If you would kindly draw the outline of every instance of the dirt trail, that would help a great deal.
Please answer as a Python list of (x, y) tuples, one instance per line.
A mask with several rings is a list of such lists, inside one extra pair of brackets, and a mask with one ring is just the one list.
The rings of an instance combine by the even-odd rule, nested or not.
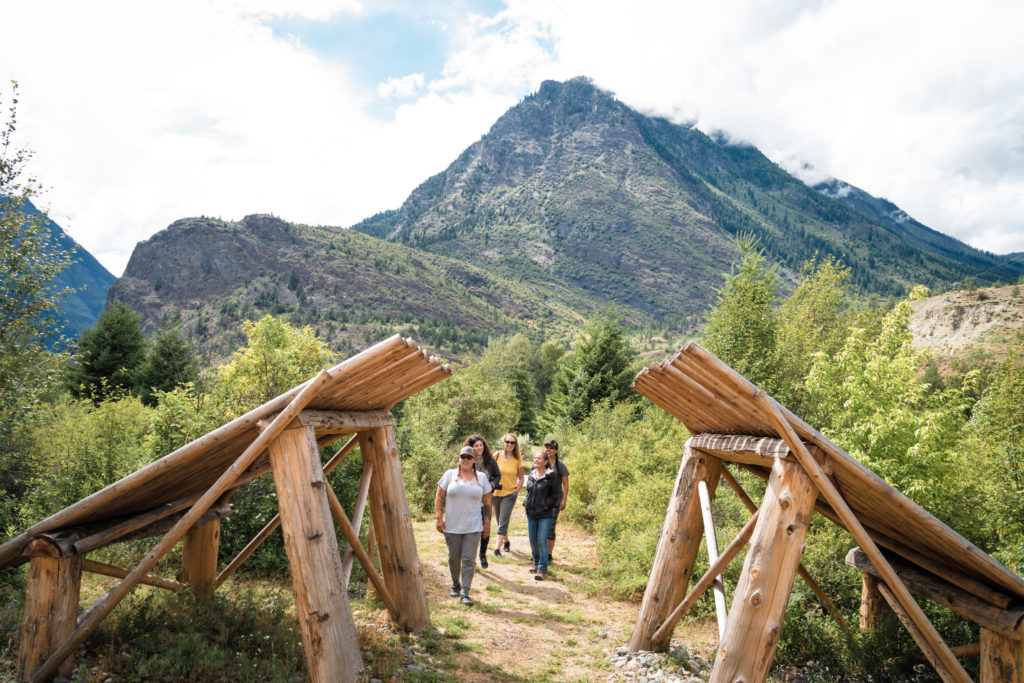
[(470, 596), (477, 603), (468, 609), (449, 596), (451, 582), (444, 539), (431, 520), (414, 524), (427, 597), (435, 625), (461, 634), (460, 641), (470, 649), (457, 655), (457, 679), (463, 681), (524, 680), (605, 680), (611, 672), (607, 663), (616, 647), (627, 643), (638, 611), (639, 604), (613, 600), (601, 594), (601, 583), (592, 576), (598, 562), (593, 537), (566, 523), (559, 523), (555, 559), (546, 581), (536, 582), (530, 570), (530, 554), (525, 515), (518, 504), (510, 526), (512, 554), (499, 559), (493, 555), (494, 537), (488, 555), (489, 569), (481, 569), (478, 562)]

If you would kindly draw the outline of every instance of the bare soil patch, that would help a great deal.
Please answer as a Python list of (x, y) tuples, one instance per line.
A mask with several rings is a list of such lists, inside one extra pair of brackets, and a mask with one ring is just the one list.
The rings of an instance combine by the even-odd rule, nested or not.
[[(455, 656), (457, 671), (450, 672), (460, 681), (563, 681), (606, 680), (612, 671), (608, 663), (616, 647), (627, 644), (640, 604), (610, 599), (602, 590), (601, 582), (594, 576), (598, 561), (593, 536), (565, 522), (559, 522), (554, 562), (545, 581), (535, 581), (530, 570), (530, 550), (523, 510), (518, 505), (510, 525), (511, 553), (498, 558), (493, 555), (494, 535), (488, 553), (489, 568), (481, 569), (478, 561), (471, 591), (474, 607), (465, 607), (449, 596), (451, 583), (444, 537), (435, 530), (433, 520), (414, 523), (425, 588), (435, 627), (461, 632), (460, 641), (467, 649)], [(717, 631), (697, 624), (678, 627), (676, 635), (693, 652), (712, 651), (717, 641)]]

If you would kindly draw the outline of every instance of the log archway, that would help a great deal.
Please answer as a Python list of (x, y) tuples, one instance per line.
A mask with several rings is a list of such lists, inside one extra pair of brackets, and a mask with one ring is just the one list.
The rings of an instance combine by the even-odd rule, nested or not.
[[(391, 409), (398, 402), (450, 376), (450, 369), (411, 341), (396, 335), (322, 372), (310, 380), (40, 522), (0, 547), (0, 567), (30, 562), (20, 658), (23, 671), (33, 682), (71, 673), (73, 652), (140, 582), (176, 591), (187, 587), (201, 597), (213, 593), (278, 526), (282, 527), (308, 668), (313, 681), (354, 681), (362, 672), (362, 660), (346, 591), (353, 558), (359, 559), (396, 625), (410, 632), (431, 624), (394, 437)], [(221, 572), (216, 571), (220, 519), (230, 512), (228, 502), (237, 487), (267, 473), (273, 473), (280, 513)], [(350, 521), (324, 476), (358, 444), (365, 464), (353, 517)], [(162, 537), (141, 562), (130, 570), (90, 561), (87, 553), (110, 544), (151, 536)], [(78, 616), (79, 588), (83, 570), (121, 578), (111, 590)], [(183, 542), (181, 583), (151, 574), (157, 561), (179, 542)], [(357, 535), (368, 501), (383, 571), (379, 575)], [(326, 464), (321, 464), (319, 448), (348, 436), (348, 440)], [(337, 544), (336, 523), (349, 543), (343, 557)]]

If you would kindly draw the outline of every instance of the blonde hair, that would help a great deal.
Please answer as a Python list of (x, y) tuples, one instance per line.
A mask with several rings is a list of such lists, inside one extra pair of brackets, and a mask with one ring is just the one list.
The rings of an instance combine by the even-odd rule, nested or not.
[(504, 446), (504, 441), (510, 437), (512, 437), (515, 441), (514, 454), (514, 458), (522, 463), (522, 459), (519, 450), (519, 444), (518, 437), (512, 433), (507, 433), (502, 439), (503, 444), (502, 453), (503, 454), (505, 453)]

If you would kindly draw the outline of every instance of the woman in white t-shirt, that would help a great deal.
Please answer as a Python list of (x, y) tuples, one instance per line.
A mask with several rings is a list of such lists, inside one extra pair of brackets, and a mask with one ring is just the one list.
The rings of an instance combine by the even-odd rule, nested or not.
[(449, 553), (449, 565), (452, 581), (451, 597), (461, 596), (460, 603), (470, 607), (473, 603), (468, 596), (475, 568), (475, 554), (480, 542), (483, 525), (481, 506), (490, 504), (491, 486), (483, 473), (476, 471), (474, 460), (476, 455), (472, 446), (466, 446), (461, 449), (457, 468), (445, 471), (438, 484), (434, 502), (437, 530), (444, 534)]

